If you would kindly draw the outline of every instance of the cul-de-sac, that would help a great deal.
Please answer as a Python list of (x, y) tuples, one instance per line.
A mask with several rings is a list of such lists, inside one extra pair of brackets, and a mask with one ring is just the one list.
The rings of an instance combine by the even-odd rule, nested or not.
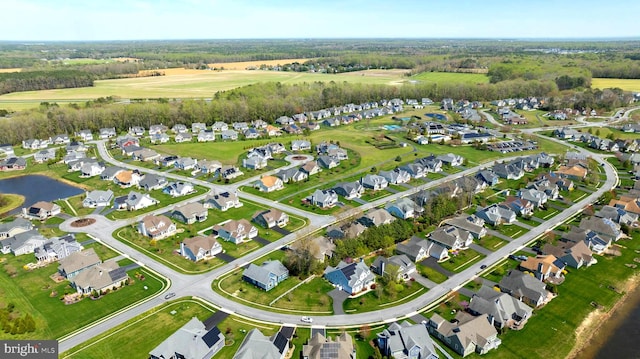
[(637, 39), (565, 40), (473, 39), (405, 35), (379, 38), (373, 33), (362, 38), (313, 36), (309, 39), (168, 40), (0, 42), (0, 246), (0, 340), (57, 340), (59, 358), (409, 359), (466, 358), (598, 358), (640, 350), (616, 340), (629, 335), (624, 313), (637, 309), (640, 257), (640, 61)]

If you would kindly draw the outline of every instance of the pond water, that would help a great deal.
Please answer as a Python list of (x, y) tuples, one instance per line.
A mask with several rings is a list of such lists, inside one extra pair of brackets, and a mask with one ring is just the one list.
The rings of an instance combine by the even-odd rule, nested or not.
[[(69, 185), (46, 176), (38, 175), (28, 175), (0, 180), (0, 193), (9, 193), (23, 195), (25, 198), (24, 206), (29, 206), (39, 201), (52, 201), (77, 195), (83, 193), (83, 189)], [(11, 213), (14, 213), (22, 209), (18, 208)]]

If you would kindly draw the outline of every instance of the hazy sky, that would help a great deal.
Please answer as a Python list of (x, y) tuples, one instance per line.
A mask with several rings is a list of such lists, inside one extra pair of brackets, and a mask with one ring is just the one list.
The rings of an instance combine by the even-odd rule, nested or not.
[(640, 27), (637, 23), (640, 12), (640, 1), (620, 0), (606, 1), (584, 0), (453, 0), (397, 0), (391, 1), (369, 0), (315, 0), (114, 0), (2, 0), (0, 7), (3, 14), (0, 24), (0, 40), (92, 40), (270, 38), (414, 37), (429, 38), (553, 38), (640, 37)]

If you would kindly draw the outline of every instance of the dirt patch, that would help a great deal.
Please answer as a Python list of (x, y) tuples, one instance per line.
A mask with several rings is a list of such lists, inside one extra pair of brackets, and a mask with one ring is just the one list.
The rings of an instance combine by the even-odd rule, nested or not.
[(72, 227), (76, 228), (88, 226), (93, 224), (97, 221), (93, 218), (83, 218), (76, 220), (73, 222), (71, 224)]
[(308, 157), (304, 156), (293, 156), (291, 159), (297, 161), (304, 160)]

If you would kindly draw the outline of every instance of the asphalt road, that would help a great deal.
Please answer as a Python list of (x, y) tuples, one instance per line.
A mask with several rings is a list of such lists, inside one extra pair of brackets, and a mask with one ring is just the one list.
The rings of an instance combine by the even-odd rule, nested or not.
[[(246, 306), (240, 303), (228, 299), (211, 290), (212, 281), (226, 273), (281, 247), (317, 229), (325, 227), (335, 222), (338, 218), (314, 214), (257, 196), (238, 191), (239, 196), (310, 219), (311, 225), (232, 262), (204, 274), (188, 275), (176, 272), (162, 263), (126, 245), (112, 237), (113, 233), (121, 227), (136, 222), (138, 218), (118, 221), (111, 221), (100, 215), (90, 215), (98, 221), (93, 225), (81, 229), (104, 243), (109, 245), (133, 259), (144, 267), (159, 273), (170, 281), (168, 289), (162, 294), (114, 314), (97, 323), (61, 340), (59, 350), (63, 352), (153, 308), (164, 302), (164, 293), (175, 292), (177, 297), (190, 296), (200, 297), (227, 312), (263, 321), (299, 325), (300, 315), (276, 313)], [(314, 326), (353, 326), (367, 323), (388, 322), (414, 315), (419, 311), (478, 276), (481, 265), (489, 265), (498, 261), (517, 251), (547, 231), (579, 212), (587, 205), (597, 200), (602, 194), (615, 186), (618, 180), (616, 170), (600, 155), (578, 148), (577, 150), (585, 153), (604, 164), (601, 168), (606, 171), (607, 179), (599, 189), (564, 211), (489, 255), (484, 259), (429, 290), (424, 294), (409, 302), (377, 311), (358, 314), (323, 316), (314, 317)], [(411, 190), (391, 195), (359, 207), (356, 211), (362, 211), (411, 194), (423, 189), (427, 189), (493, 165), (492, 161), (428, 183)], [(219, 185), (208, 182), (154, 170), (142, 169), (143, 171), (153, 173), (177, 180), (189, 181), (217, 191), (235, 191), (239, 185)], [(136, 166), (117, 161), (110, 156), (104, 146), (105, 141), (98, 141), (99, 153), (106, 162), (133, 170)], [(71, 220), (60, 225), (63, 231), (76, 232), (81, 230), (68, 226)], [(155, 211), (162, 214), (171, 206)], [(193, 198), (184, 202), (197, 200)]]

